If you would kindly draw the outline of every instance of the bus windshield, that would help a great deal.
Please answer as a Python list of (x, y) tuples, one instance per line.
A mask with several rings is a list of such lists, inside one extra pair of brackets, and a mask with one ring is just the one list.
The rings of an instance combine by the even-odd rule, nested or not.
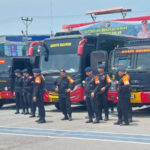
[(120, 53), (120, 51), (115, 51), (117, 52), (114, 52), (112, 59), (111, 65), (112, 70), (115, 70), (119, 67), (117, 66), (121, 66), (122, 65), (126, 67), (127, 71), (131, 70), (144, 71), (149, 71), (150, 69), (150, 58), (149, 60), (150, 56), (150, 53), (148, 52), (144, 53), (142, 52), (138, 53), (140, 52), (136, 53), (137, 52), (133, 53)]
[(80, 61), (80, 56), (77, 55), (77, 49), (79, 42), (82, 39), (80, 38), (69, 38), (67, 39), (58, 39), (46, 41), (45, 43), (49, 49), (48, 61), (45, 61), (45, 55), (44, 57), (42, 53), (41, 60), (41, 68), (42, 72), (49, 72), (47, 73), (53, 72), (57, 72), (62, 69), (64, 69), (69, 73), (74, 73), (79, 71)]
[(133, 69), (132, 58), (133, 58), (133, 54), (120, 54), (120, 52), (116, 52), (118, 53), (114, 53), (112, 59), (112, 69), (115, 70), (119, 67), (117, 66), (125, 66), (127, 70), (132, 69)]
[(136, 66), (135, 66), (137, 70), (142, 70), (147, 71), (145, 70), (150, 70), (150, 53), (138, 53), (137, 56)]
[(72, 73), (80, 71), (79, 70), (79, 56), (77, 56), (77, 54), (58, 54), (54, 55), (49, 55), (49, 59), (48, 60), (50, 61), (45, 61), (45, 57), (43, 55), (41, 58), (41, 65), (42, 71), (49, 71), (47, 72), (51, 71), (49, 72), (54, 71), (59, 71), (61, 69), (65, 69), (68, 73)]

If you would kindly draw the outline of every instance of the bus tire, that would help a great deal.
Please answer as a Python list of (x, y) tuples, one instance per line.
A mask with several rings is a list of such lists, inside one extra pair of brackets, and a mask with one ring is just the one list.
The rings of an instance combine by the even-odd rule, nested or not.
[(60, 109), (59, 103), (55, 103), (55, 108), (56, 106), (57, 110), (61, 110)]

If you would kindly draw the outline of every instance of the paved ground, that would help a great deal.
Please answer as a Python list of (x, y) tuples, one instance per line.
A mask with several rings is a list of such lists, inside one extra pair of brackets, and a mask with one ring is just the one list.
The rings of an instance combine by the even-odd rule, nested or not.
[(14, 150), (35, 150), (45, 150), (49, 149), (56, 150), (54, 149), (67, 150), (93, 150), (109, 150), (107, 149), (116, 150), (134, 149), (139, 150), (143, 149), (145, 150), (149, 149), (150, 145), (150, 108), (136, 108), (133, 113), (133, 122), (129, 127), (121, 126), (114, 126), (113, 123), (116, 119), (116, 112), (110, 115), (110, 121), (106, 122), (103, 121), (99, 124), (94, 125), (92, 124), (85, 124), (85, 117), (87, 114), (84, 106), (73, 106), (73, 122), (65, 121), (61, 121), (62, 116), (60, 112), (55, 109), (55, 107), (50, 105), (46, 106), (46, 110), (47, 118), (46, 116), (47, 124), (38, 124), (34, 121), (38, 118), (31, 119), (26, 115), (15, 115), (14, 105), (5, 105), (4, 108), (0, 110), (0, 150), (5, 150), (9, 149)]

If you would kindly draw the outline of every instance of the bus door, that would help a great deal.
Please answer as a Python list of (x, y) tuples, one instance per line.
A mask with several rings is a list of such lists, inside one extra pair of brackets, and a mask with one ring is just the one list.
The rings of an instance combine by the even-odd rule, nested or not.
[(93, 69), (95, 73), (97, 70), (98, 65), (100, 64), (104, 64), (105, 65), (105, 69), (107, 72), (107, 68), (108, 62), (107, 63), (108, 59), (108, 53), (107, 52), (103, 50), (98, 50), (100, 51), (93, 51), (91, 54), (90, 60), (91, 58), (90, 62), (91, 60), (91, 66)]

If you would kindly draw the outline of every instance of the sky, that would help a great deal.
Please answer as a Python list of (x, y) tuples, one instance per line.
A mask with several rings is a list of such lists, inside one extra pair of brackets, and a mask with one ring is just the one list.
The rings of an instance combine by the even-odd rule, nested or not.
[[(16, 35), (21, 34), (21, 30), (25, 30), (25, 26), (21, 20), (21, 17), (26, 17), (33, 18), (33, 20), (30, 26), (29, 27), (29, 34), (50, 34), (52, 30), (54, 34), (55, 33), (59, 31), (61, 31), (61, 26), (65, 24), (71, 24), (76, 23), (89, 22), (93, 20), (89, 16), (85, 15), (85, 12), (92, 10), (96, 10), (103, 9), (119, 7), (121, 6), (125, 8), (131, 8), (132, 12), (127, 14), (127, 17), (150, 15), (150, 0), (0, 0), (0, 35)], [(97, 20), (108, 20), (122, 18), (121, 14), (112, 14), (110, 15), (102, 15), (97, 17)]]

